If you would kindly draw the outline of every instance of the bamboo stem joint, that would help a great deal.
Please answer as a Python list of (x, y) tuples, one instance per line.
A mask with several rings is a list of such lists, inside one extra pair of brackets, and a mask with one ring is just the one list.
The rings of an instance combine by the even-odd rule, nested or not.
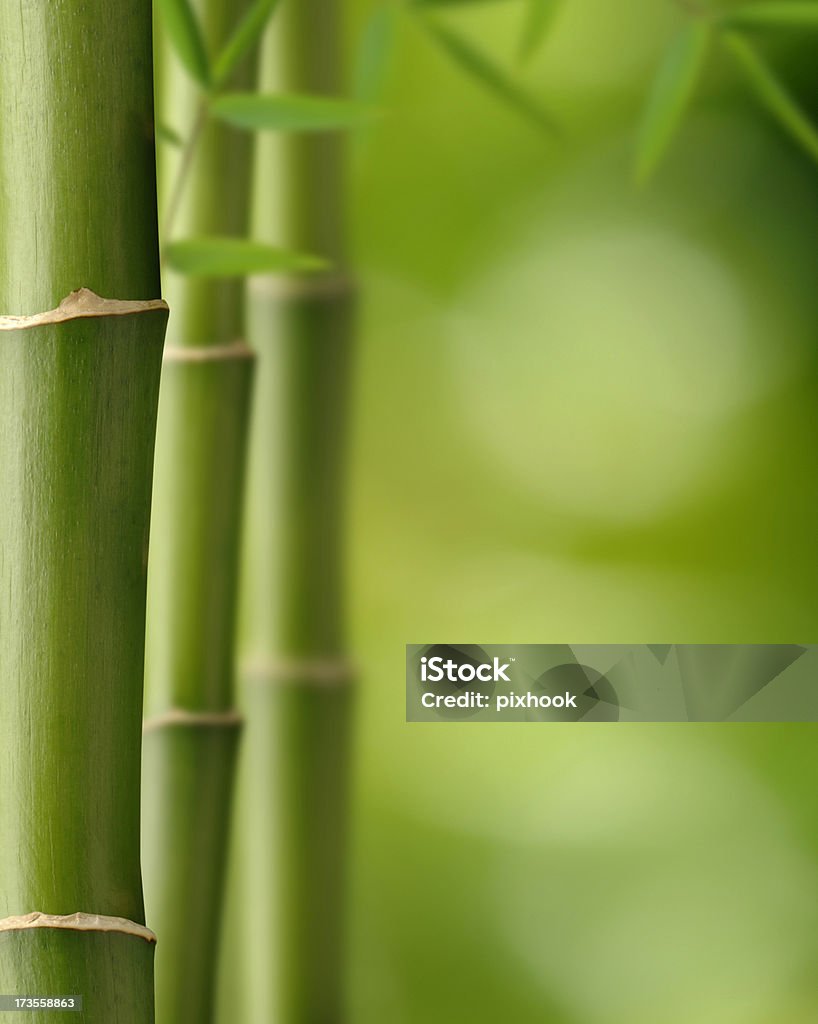
[(241, 673), (246, 679), (273, 684), (298, 684), (306, 686), (326, 687), (343, 686), (351, 684), (357, 673), (354, 665), (346, 659), (317, 658), (307, 659), (283, 659), (271, 660), (246, 663)]
[(174, 727), (214, 728), (238, 729), (243, 725), (243, 717), (235, 711), (214, 712), (204, 711), (191, 711), (180, 708), (172, 708), (145, 721), (143, 725), (143, 734), (163, 728)]
[(145, 926), (124, 918), (80, 913), (69, 915), (53, 915), (37, 912), (25, 915), (8, 917), (0, 921), (0, 932), (20, 931), (39, 928), (58, 929), (77, 931), (115, 932), (141, 938), (150, 943), (156, 943), (156, 935)]
[(167, 346), (164, 351), (163, 361), (167, 363), (192, 363), (239, 360), (255, 360), (255, 352), (242, 341), (237, 341), (231, 344), (215, 346), (183, 346), (179, 345)]

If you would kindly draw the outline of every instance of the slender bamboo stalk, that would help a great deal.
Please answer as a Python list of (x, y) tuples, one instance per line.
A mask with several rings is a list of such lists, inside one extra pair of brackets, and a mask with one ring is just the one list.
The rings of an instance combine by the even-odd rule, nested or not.
[[(156, 962), (157, 1017), (178, 1024), (211, 1021), (228, 825), (240, 719), (233, 710), (235, 605), (240, 515), (254, 353), (243, 343), (243, 289), (240, 281), (170, 277), (166, 288), (174, 306), (160, 400), (148, 612), (144, 778), (144, 853), (147, 907), (161, 941)], [(161, 62), (159, 99), (164, 119), (178, 129), (188, 126), (188, 147), (169, 155), (162, 171), (167, 233), (244, 236), (247, 229), (252, 138), (204, 117), (201, 95), (170, 53)], [(216, 52), (252, 3), (203, 0), (195, 6), (210, 52)], [(237, 72), (236, 86), (251, 84), (256, 70), (251, 57)]]
[[(92, 0), (80, 5), (59, 0), (48, 5), (0, 4), (0, 308), (13, 315), (0, 317), (0, 854), (0, 992), (23, 995), (83, 997), (84, 1020), (98, 1024), (148, 1024), (153, 1021), (153, 937), (144, 925), (139, 853), (139, 781), (147, 539), (156, 409), (167, 306), (160, 302), (152, 123), (151, 12), (149, 0)], [(54, 1011), (39, 1010), (28, 1019), (52, 1020)], [(55, 310), (60, 297), (83, 285)]]
[(162, 941), (156, 955), (157, 1017), (177, 1023), (210, 1020), (232, 782), (240, 721), (232, 710), (234, 605), (240, 503), (244, 463), (244, 445), (252, 365), (248, 350), (232, 344), (224, 348), (169, 347), (166, 352), (160, 406), (150, 578), (143, 802), (144, 814), (143, 849), (147, 906), (152, 923)]
[[(240, 688), (246, 723), (241, 756), (231, 884), (236, 911), (231, 922), (231, 971), (237, 976), (222, 987), (222, 1020), (274, 1020), (280, 1024), (327, 1024), (340, 1021), (344, 850), (351, 686), (344, 648), (342, 557), (345, 437), (355, 292), (345, 270), (343, 144), (339, 134), (268, 136), (260, 141), (257, 161), (255, 234), (330, 258), (333, 271), (307, 281), (251, 279), (248, 291), (248, 334), (260, 357), (253, 428), (243, 569)], [(281, 6), (266, 53), (262, 89), (333, 95), (341, 90), (341, 29), (338, 0), (303, 0)]]

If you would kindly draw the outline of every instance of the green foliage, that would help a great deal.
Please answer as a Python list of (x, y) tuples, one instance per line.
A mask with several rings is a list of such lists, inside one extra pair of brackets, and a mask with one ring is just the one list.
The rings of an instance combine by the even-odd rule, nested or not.
[[(742, 37), (734, 33), (726, 33), (722, 42), (735, 59), (762, 104), (782, 127), (809, 155), (812, 159), (818, 162), (818, 131), (796, 101), (753, 47)], [(792, 4), (791, 6), (808, 6)]]
[(216, 85), (222, 85), (226, 83), (246, 53), (259, 40), (277, 5), (278, 0), (257, 0), (237, 26), (233, 34), (216, 59), (213, 75)]
[(385, 4), (376, 8), (364, 26), (354, 65), (353, 80), (353, 94), (360, 100), (371, 102), (378, 97), (382, 89), (389, 57), (393, 48), (396, 23), (396, 11), (393, 5)]
[(341, 98), (310, 95), (282, 94), (229, 93), (218, 97), (210, 104), (210, 112), (216, 117), (234, 126), (248, 130), (271, 130), (293, 132), (317, 132), (348, 129), (370, 119), (373, 115), (372, 107), (355, 101)]
[(727, 24), (743, 27), (787, 27), (818, 26), (818, 4), (812, 0), (779, 0), (779, 2), (761, 2), (751, 3), (726, 14), (722, 20)]
[[(393, 44), (399, 8), (393, 3), (378, 5), (364, 28), (354, 75), (354, 99), (325, 95), (293, 94), (264, 94), (221, 91), (248, 51), (259, 42), (279, 0), (255, 0), (211, 64), (201, 28), (190, 0), (156, 0), (166, 32), (182, 64), (210, 95), (201, 105), (200, 125), (194, 127), (185, 140), (165, 124), (156, 125), (157, 138), (171, 145), (184, 147), (167, 225), (172, 221), (204, 120), (211, 117), (243, 130), (314, 133), (351, 130), (363, 126), (377, 114), (371, 103), (381, 90)], [(185, 275), (205, 277), (238, 277), (256, 273), (318, 270), (325, 265), (307, 254), (290, 252), (238, 237), (202, 237), (170, 242), (163, 251), (168, 267)], [(503, 69), (456, 32), (428, 19), (419, 9), (462, 6), (487, 0), (409, 0), (430, 36), (460, 69), (476, 80), (501, 101), (550, 135), (558, 129), (551, 114)], [(520, 58), (530, 56), (543, 40), (561, 0), (531, 0), (520, 40)]]
[(169, 38), (180, 60), (196, 81), (206, 89), (211, 87), (211, 74), (209, 60), (198, 20), (188, 0), (157, 0), (157, 5)]
[(712, 27), (707, 21), (694, 21), (685, 27), (672, 41), (660, 66), (647, 100), (637, 140), (636, 174), (639, 181), (646, 181), (659, 164), (672, 140), (691, 101), (711, 47)]
[(434, 40), (461, 69), (500, 99), (508, 106), (550, 135), (554, 135), (558, 129), (554, 118), (537, 100), (517, 84), (509, 75), (463, 37), (429, 18), (423, 17), (421, 22)]
[(325, 269), (326, 262), (317, 257), (308, 254), (286, 250), (248, 239), (212, 236), (185, 239), (170, 243), (165, 247), (164, 254), (168, 266), (177, 272), (192, 276), (216, 278), (236, 277), (269, 272), (309, 272)]
[(673, 41), (660, 68), (646, 105), (638, 140), (636, 166), (637, 178), (643, 182), (653, 172), (667, 149), (691, 100), (715, 35), (723, 47), (731, 54), (762, 105), (814, 161), (818, 162), (818, 130), (796, 100), (754, 47), (744, 37), (731, 30), (736, 26), (748, 29), (818, 27), (818, 3), (813, 0), (761, 0), (714, 17), (696, 17)]
[(563, 0), (527, 0), (525, 16), (518, 47), (518, 56), (521, 61), (528, 59), (540, 48), (546, 38)]
[(183, 141), (180, 135), (168, 125), (162, 122), (157, 122), (155, 126), (155, 132), (157, 140), (178, 147), (183, 145)]

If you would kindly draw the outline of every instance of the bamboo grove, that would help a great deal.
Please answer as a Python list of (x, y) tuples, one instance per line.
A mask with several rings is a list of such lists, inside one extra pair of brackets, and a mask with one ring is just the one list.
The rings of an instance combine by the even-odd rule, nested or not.
[[(554, 140), (555, 120), (512, 71), (486, 56), (446, 21), (445, 0), (379, 5), (365, 26), (352, 74), (344, 73), (342, 0), (170, 0), (158, 0), (157, 54), (152, 54), (152, 9), (149, 0), (53, 1), (46, 17), (32, 5), (0, 5), (0, 196), (0, 648), (0, 991), (82, 995), (87, 1021), (148, 1024), (154, 1020), (154, 932), (160, 937), (156, 962), (156, 1017), (161, 1024), (338, 1022), (343, 1019), (344, 860), (355, 670), (346, 647), (344, 561), (346, 461), (357, 298), (349, 241), (345, 150), (350, 133), (372, 124), (396, 22), (411, 17), (436, 48), (486, 91)], [(811, 121), (763, 57), (756, 36), (818, 25), (814, 2), (743, 4), (722, 15), (683, 3), (685, 24), (669, 48), (646, 104), (636, 148), (636, 176), (646, 181), (664, 158), (713, 54), (722, 50), (788, 135), (818, 159), (818, 137)], [(560, 9), (555, 0), (525, 2), (517, 57), (521, 66), (541, 46)], [(164, 286), (173, 313), (162, 359), (167, 312), (160, 287), (160, 228)], [(160, 144), (160, 203), (156, 195), (154, 124)]]
[[(343, 523), (346, 441), (356, 298), (346, 236), (345, 138), (350, 131), (368, 124), (391, 33), (392, 10), (379, 8), (363, 36), (355, 97), (344, 98), (341, 4), (335, 0), (283, 5), (264, 35), (274, 5), (266, 0), (239, 8), (210, 0), (200, 4), (160, 3), (166, 45), (157, 64), (162, 124), (163, 242), (173, 319), (163, 376), (149, 598), (144, 816), (144, 849), (149, 912), (164, 940), (157, 966), (158, 1012), (174, 1021), (220, 1019), (295, 1022), (341, 1019), (344, 859), (353, 672), (344, 649)], [(464, 42), (423, 17), (434, 38), (500, 97), (541, 124), (551, 124), (536, 102)], [(237, 687), (233, 686), (238, 527), (253, 363), (255, 376), (242, 566)], [(218, 942), (228, 832), (230, 881), (220, 958)], [(231, 800), (239, 734), (237, 793)], [(213, 1003), (218, 960), (221, 997)]]

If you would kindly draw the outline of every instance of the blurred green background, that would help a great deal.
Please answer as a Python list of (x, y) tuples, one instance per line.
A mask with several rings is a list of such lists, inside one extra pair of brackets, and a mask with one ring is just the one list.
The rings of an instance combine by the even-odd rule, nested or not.
[[(407, 725), (404, 721), (404, 645), (408, 642), (814, 642), (818, 569), (815, 510), (818, 493), (818, 172), (759, 110), (725, 57), (714, 61), (703, 90), (664, 166), (645, 190), (632, 185), (632, 151), (639, 110), (662, 50), (686, 16), (664, 0), (566, 0), (548, 43), (525, 70), (523, 80), (561, 119), (563, 137), (548, 140), (458, 72), (408, 16), (400, 18), (382, 102), (387, 114), (354, 147), (352, 224), (364, 290), (350, 515), (351, 635), (361, 667), (350, 887), (350, 1019), (357, 1023), (503, 1021), (572, 1024), (804, 1024), (818, 1020), (818, 802), (815, 791), (818, 733), (814, 726), (593, 726)], [(445, 17), (500, 61), (511, 64), (524, 8), (509, 1), (452, 7)], [(816, 114), (815, 36), (781, 34), (764, 44), (776, 67)], [(371, 7), (357, 1), (350, 20), (350, 54)]]

